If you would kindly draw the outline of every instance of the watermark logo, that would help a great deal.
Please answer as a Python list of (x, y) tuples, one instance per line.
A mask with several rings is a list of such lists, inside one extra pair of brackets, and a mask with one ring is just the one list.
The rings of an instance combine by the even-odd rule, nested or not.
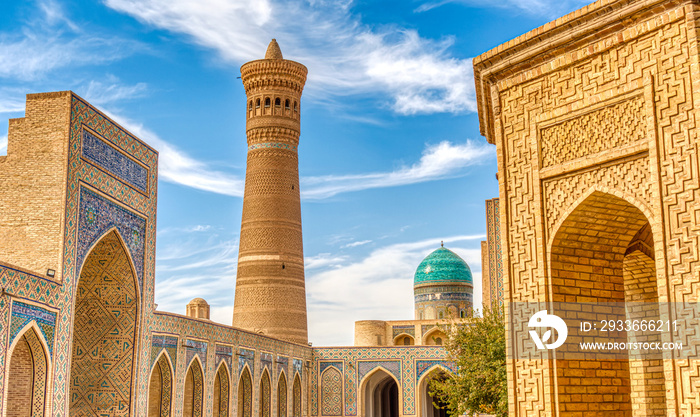
[[(542, 350), (547, 349), (555, 349), (563, 345), (566, 340), (568, 333), (568, 328), (565, 322), (559, 317), (553, 314), (548, 314), (546, 310), (541, 310), (534, 314), (530, 319), (528, 323), (528, 327), (533, 328), (540, 328), (544, 327), (549, 328), (540, 338), (536, 330), (529, 330), (530, 335), (538, 349)], [(557, 334), (557, 340), (551, 343), (546, 343), (552, 336), (552, 329), (556, 330)]]

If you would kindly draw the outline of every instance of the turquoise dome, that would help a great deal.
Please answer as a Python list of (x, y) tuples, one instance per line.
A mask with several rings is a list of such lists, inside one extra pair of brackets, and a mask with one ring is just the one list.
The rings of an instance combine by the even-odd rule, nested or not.
[(471, 270), (465, 261), (459, 256), (447, 248), (441, 247), (427, 256), (419, 265), (414, 276), (414, 285), (433, 283), (452, 282), (462, 282), (470, 284), (473, 283)]

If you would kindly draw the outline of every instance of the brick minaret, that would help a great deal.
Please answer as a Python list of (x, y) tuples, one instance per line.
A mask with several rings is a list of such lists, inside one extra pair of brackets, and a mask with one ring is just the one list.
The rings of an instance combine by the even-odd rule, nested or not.
[(248, 62), (241, 67), (242, 80), (247, 94), (247, 163), (233, 321), (233, 326), (294, 342), (306, 344), (308, 340), (298, 166), (298, 147), (300, 131), (300, 100), (307, 73), (306, 66), (283, 58), (277, 42), (273, 39), (269, 45), (264, 59)]

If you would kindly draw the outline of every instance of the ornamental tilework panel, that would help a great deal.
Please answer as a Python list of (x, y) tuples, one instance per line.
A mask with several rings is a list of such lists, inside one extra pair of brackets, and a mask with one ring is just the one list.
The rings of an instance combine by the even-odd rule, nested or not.
[(342, 372), (344, 367), (342, 361), (325, 362), (325, 361), (319, 363), (319, 374), (322, 374), (325, 370), (327, 368), (332, 366), (338, 369)]
[(118, 230), (128, 249), (134, 264), (139, 284), (139, 288), (143, 290), (143, 274), (146, 227), (146, 220), (130, 211), (112, 202), (92, 191), (81, 187), (80, 198), (80, 213), (78, 239), (78, 252), (76, 260), (76, 265), (81, 265), (83, 260), (92, 246), (105, 232), (114, 227)]
[(300, 379), (297, 374), (294, 380), (293, 387), (292, 411), (293, 413), (292, 417), (301, 417), (302, 402), (301, 393), (301, 384)]
[(156, 366), (159, 366), (161, 377), (161, 396), (160, 417), (169, 417), (172, 401), (172, 389), (173, 383), (172, 374), (172, 370), (164, 352), (160, 357)]
[(34, 329), (29, 329), (23, 335), (30, 348), (32, 355), (32, 359), (34, 363), (34, 377), (32, 391), (32, 396), (31, 417), (43, 417), (46, 405), (46, 390), (48, 366), (44, 348), (37, 334)]
[(0, 263), (0, 281), (7, 292), (23, 298), (34, 300), (45, 304), (52, 307), (57, 307), (59, 304), (59, 296), (62, 286), (46, 278), (37, 276), (5, 266)]
[(278, 412), (277, 417), (287, 417), (287, 399), (288, 401), (287, 388), (286, 377), (281, 373), (278, 383), (277, 398)]
[[(443, 347), (401, 347), (383, 347), (315, 348), (313, 352), (314, 358), (313, 362), (314, 370), (311, 374), (311, 391), (309, 395), (311, 413), (316, 416), (319, 404), (318, 377), (321, 364), (325, 362), (342, 361), (347, 365), (343, 371), (344, 385), (345, 409), (344, 415), (351, 416), (357, 416), (357, 399), (360, 380), (358, 380), (360, 367), (373, 366), (383, 363), (385, 368), (392, 368), (400, 375), (403, 403), (403, 415), (415, 415), (415, 390), (416, 380), (414, 363), (415, 359), (441, 361), (447, 356)], [(396, 370), (395, 365), (389, 365), (388, 361), (399, 364), (400, 368)], [(363, 361), (371, 365), (361, 365)]]
[(252, 384), (251, 375), (248, 369), (244, 369), (239, 381), (238, 388), (237, 403), (238, 401), (238, 417), (252, 417)]
[(202, 363), (202, 366), (206, 373), (207, 365), (207, 350), (208, 344), (202, 341), (186, 339), (185, 342), (186, 356), (185, 354), (186, 359), (185, 363), (189, 364), (192, 359), (196, 356), (198, 356)]
[(255, 367), (254, 363), (255, 351), (249, 349), (241, 348), (239, 353), (238, 360), (238, 370), (239, 376), (243, 370), (245, 365), (247, 364), (251, 373), (251, 378), (255, 376), (254, 371)]
[(225, 368), (222, 366), (220, 366), (216, 376), (219, 380), (219, 410), (215, 414), (216, 416), (223, 417), (228, 417), (229, 413), (229, 379), (228, 374)]
[(321, 372), (321, 385), (319, 388), (320, 393), (321, 413), (322, 416), (341, 416), (342, 414), (343, 403), (342, 386), (342, 378), (341, 371), (334, 366), (330, 366)]
[(151, 346), (151, 359), (150, 363), (153, 364), (163, 350), (165, 350), (169, 356), (172, 363), (175, 368), (177, 367), (177, 358), (178, 342), (178, 338), (174, 336), (162, 335), (153, 334), (152, 339)]
[(401, 383), (401, 363), (398, 361), (359, 361), (357, 364), (358, 380), (357, 378), (359, 384), (367, 374), (371, 371), (378, 367), (382, 367), (396, 377), (400, 385)]
[(71, 415), (100, 415), (106, 412), (116, 416), (128, 416), (131, 403), (132, 376), (137, 317), (137, 297), (134, 276), (126, 253), (116, 232), (110, 232), (97, 244), (88, 257), (82, 270), (76, 296), (70, 388), (70, 405)]
[(425, 335), (426, 333), (436, 327), (438, 326), (436, 325), (421, 325), (421, 336)]
[(223, 361), (225, 362), (228, 368), (229, 372), (233, 373), (232, 365), (233, 349), (231, 346), (221, 345), (216, 344), (215, 349), (215, 367), (218, 367), (220, 362)]
[(202, 417), (204, 408), (203, 400), (204, 386), (204, 380), (203, 376), (202, 369), (198, 361), (194, 360), (190, 366), (191, 372), (192, 370), (193, 381), (192, 414), (193, 417)]
[(57, 313), (48, 310), (37, 306), (24, 303), (17, 301), (13, 301), (11, 309), (11, 320), (9, 345), (11, 345), (18, 333), (29, 323), (34, 320), (37, 324), (49, 349), (49, 358), (53, 357), (54, 333)]
[(392, 326), (392, 338), (396, 338), (398, 335), (403, 334), (407, 334), (415, 338), (415, 326), (411, 325), (399, 325), (395, 326)]
[(147, 192), (148, 178), (148, 173), (147, 169), (110, 145), (101, 138), (84, 129), (82, 144), (82, 156), (87, 160), (103, 168), (116, 177), (131, 185), (135, 188), (145, 193)]
[(271, 383), (269, 373), (263, 371), (260, 383), (260, 402), (259, 417), (271, 417)]

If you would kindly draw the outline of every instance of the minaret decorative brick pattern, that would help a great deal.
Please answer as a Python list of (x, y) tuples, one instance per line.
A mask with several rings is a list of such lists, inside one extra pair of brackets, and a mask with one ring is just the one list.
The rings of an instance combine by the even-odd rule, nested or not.
[(307, 344), (307, 319), (298, 166), (298, 147), (300, 131), (300, 100), (308, 69), (302, 64), (284, 59), (277, 43), (273, 38), (269, 45), (264, 59), (247, 62), (240, 69), (247, 96), (247, 163), (233, 321), (233, 326), (293, 342)]

